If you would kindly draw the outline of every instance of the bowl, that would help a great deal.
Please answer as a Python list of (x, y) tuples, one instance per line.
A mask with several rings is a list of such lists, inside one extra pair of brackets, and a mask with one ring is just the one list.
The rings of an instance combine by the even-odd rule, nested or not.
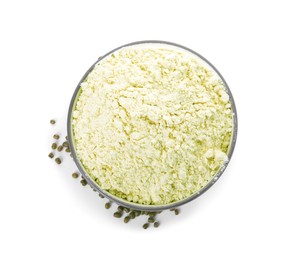
[[(200, 196), (216, 183), (225, 170), (232, 156), (236, 142), (237, 136), (237, 115), (234, 100), (231, 92), (225, 80), (215, 67), (206, 59), (202, 56), (189, 48), (171, 42), (150, 40), (148, 41), (138, 41), (127, 44), (114, 49), (98, 59), (88, 70), (81, 79), (76, 88), (72, 97), (69, 108), (67, 122), (68, 139), (73, 159), (83, 177), (94, 191), (98, 192), (105, 197), (121, 206), (140, 211), (160, 211), (179, 207), (199, 197)], [(223, 164), (213, 178), (201, 189), (185, 199), (168, 204), (160, 205), (146, 205), (130, 202), (121, 198), (117, 197), (102, 189), (99, 186), (88, 174), (79, 159), (76, 153), (72, 127), (72, 113), (75, 107), (75, 105), (80, 93), (81, 84), (87, 77), (90, 72), (94, 69), (95, 65), (116, 51), (122, 48), (141, 44), (150, 44), (163, 45), (174, 48), (178, 48), (191, 53), (207, 64), (219, 77), (222, 81), (227, 93), (228, 93), (230, 100), (232, 112), (233, 128), (229, 146), (227, 155), (228, 159)]]

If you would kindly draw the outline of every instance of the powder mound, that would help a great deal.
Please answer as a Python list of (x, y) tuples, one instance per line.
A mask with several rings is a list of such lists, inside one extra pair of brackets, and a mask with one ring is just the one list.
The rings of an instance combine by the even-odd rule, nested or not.
[(98, 184), (101, 188), (116, 196), (132, 202), (148, 205), (162, 205), (181, 200), (197, 192), (209, 182), (227, 159), (228, 148), (231, 140), (233, 124), (231, 106), (228, 95), (224, 86), (218, 75), (201, 60), (191, 53), (178, 49), (148, 44), (137, 46), (125, 47), (104, 58), (99, 62), (81, 85), (81, 89), (73, 113), (72, 125), (77, 156), (88, 173)]

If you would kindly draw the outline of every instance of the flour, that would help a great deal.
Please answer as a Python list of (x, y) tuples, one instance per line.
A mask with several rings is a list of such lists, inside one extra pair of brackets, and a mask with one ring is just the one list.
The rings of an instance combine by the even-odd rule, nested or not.
[(228, 148), (231, 140), (233, 124), (231, 107), (228, 95), (218, 75), (197, 57), (180, 49), (169, 48), (165, 45), (147, 45), (127, 47), (120, 49), (99, 62), (81, 85), (81, 93), (77, 101), (73, 114), (72, 124), (77, 155), (87, 172), (98, 184), (101, 188), (119, 197), (132, 202), (148, 205), (163, 205), (184, 199), (198, 191), (210, 181), (227, 159)]

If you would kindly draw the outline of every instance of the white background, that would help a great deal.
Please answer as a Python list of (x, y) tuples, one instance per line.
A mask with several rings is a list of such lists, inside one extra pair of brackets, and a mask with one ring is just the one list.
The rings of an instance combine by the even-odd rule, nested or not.
[[(0, 61), (1, 93), (0, 106), (1, 128), (0, 237), (0, 259), (115, 259), (226, 259), (293, 259), (293, 202), (293, 166), (292, 115), (293, 111), (292, 80), (293, 41), (292, 36), (293, 19), (291, 1), (137, 1), (2, 1), (0, 3)], [(87, 187), (83, 187), (70, 176), (76, 167), (67, 157), (59, 167), (47, 156), (50, 151), (51, 137), (55, 132), (65, 134), (66, 114), (73, 91), (86, 70), (102, 55), (116, 47), (133, 41), (149, 39), (172, 41), (186, 46), (200, 53), (215, 65), (227, 81), (235, 98), (239, 120), (239, 133), (234, 156), (226, 171), (215, 186), (197, 200), (181, 208), (181, 215), (175, 216), (169, 212), (160, 216), (162, 225), (157, 229), (142, 230), (143, 219), (138, 219), (127, 225), (112, 216), (113, 211), (105, 211), (104, 201)], [(58, 123), (53, 128), (49, 123), (50, 118), (56, 118)]]

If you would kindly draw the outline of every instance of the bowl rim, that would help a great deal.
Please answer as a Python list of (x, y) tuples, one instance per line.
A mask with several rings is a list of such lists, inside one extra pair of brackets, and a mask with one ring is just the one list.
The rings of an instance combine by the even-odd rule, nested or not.
[[(100, 57), (98, 59), (86, 72), (79, 82), (73, 94), (69, 107), (67, 119), (67, 135), (70, 148), (73, 159), (79, 170), (82, 176), (87, 182), (91, 188), (110, 200), (116, 202), (117, 204), (131, 209), (143, 211), (160, 211), (175, 208), (183, 205), (197, 198), (203, 194), (216, 183), (227, 167), (232, 157), (235, 147), (237, 138), (238, 126), (238, 120), (236, 108), (233, 96), (229, 87), (225, 80), (218, 70), (204, 57), (196, 52), (186, 47), (176, 43), (158, 40), (145, 40), (143, 41), (136, 41), (123, 45), (112, 50)], [(178, 48), (191, 53), (196, 56), (208, 65), (221, 79), (228, 94), (231, 105), (232, 111), (233, 129), (227, 156), (228, 160), (224, 162), (222, 166), (211, 180), (203, 187), (201, 189), (185, 199), (162, 205), (146, 205), (130, 202), (114, 195), (102, 189), (90, 176), (86, 171), (77, 156), (73, 139), (72, 120), (72, 113), (76, 102), (80, 93), (81, 84), (98, 63), (111, 54), (122, 48), (141, 44), (160, 44)]]

